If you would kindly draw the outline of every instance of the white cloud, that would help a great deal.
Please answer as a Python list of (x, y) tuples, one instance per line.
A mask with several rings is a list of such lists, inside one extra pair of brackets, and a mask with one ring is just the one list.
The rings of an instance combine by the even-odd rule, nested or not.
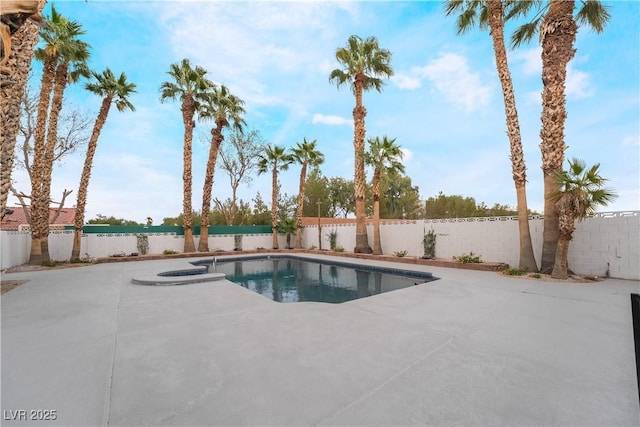
[(400, 73), (398, 73), (391, 77), (391, 81), (400, 89), (413, 90), (421, 87), (421, 81), (419, 78)]
[(439, 92), (441, 92), (447, 100), (455, 106), (463, 108), (468, 111), (472, 111), (481, 109), (489, 104), (491, 97), (492, 87), (481, 80), (480, 73), (472, 72), (465, 58), (459, 55), (449, 53), (443, 55), (439, 58), (432, 61), (424, 67), (414, 69), (419, 75), (425, 77), (431, 81)]
[(566, 96), (575, 99), (581, 99), (589, 97), (593, 95), (594, 91), (590, 81), (590, 77), (587, 73), (574, 69), (571, 62), (567, 67), (566, 86)]
[(640, 146), (640, 135), (636, 134), (637, 135), (628, 135), (623, 138), (622, 142), (622, 146), (625, 147), (635, 147)]
[(333, 126), (349, 125), (353, 125), (353, 121), (349, 119), (342, 117), (334, 115), (325, 115), (316, 113), (312, 119), (312, 123), (317, 124), (323, 124)]
[(526, 75), (541, 75), (542, 65), (541, 54), (542, 50), (540, 46), (533, 48), (529, 49), (525, 49), (518, 51), (513, 54), (514, 62), (519, 63), (517, 62), (522, 62), (521, 68), (522, 72)]
[(411, 161), (413, 159), (414, 155), (412, 151), (408, 149), (403, 147), (402, 149), (401, 147), (401, 151), (403, 155), (403, 159), (402, 161), (403, 163), (407, 163)]

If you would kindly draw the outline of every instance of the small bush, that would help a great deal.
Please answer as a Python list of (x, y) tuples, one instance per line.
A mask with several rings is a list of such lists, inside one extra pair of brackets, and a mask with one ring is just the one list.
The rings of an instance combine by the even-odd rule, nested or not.
[(173, 250), (167, 249), (166, 248), (163, 252), (164, 256), (165, 255), (177, 254), (178, 252)]
[(527, 277), (538, 279), (542, 278), (541, 277), (541, 275), (537, 273), (533, 273), (535, 274), (531, 274)]
[(55, 267), (63, 262), (56, 261), (50, 260), (48, 261), (43, 261), (42, 264), (43, 266), (48, 267)]
[(473, 252), (468, 253), (470, 254), (463, 254), (455, 258), (457, 261), (464, 264), (469, 263), (482, 263), (482, 260), (480, 255), (476, 255), (475, 256)]
[(111, 255), (108, 256), (112, 257), (124, 257), (127, 255), (123, 252), (119, 252), (121, 253), (115, 253)]
[(514, 268), (510, 268), (502, 272), (506, 275), (513, 276), (521, 276), (525, 274), (526, 274), (526, 270)]
[(70, 260), (70, 263), (94, 263), (95, 261), (95, 259), (91, 257), (86, 253), (84, 258), (79, 258)]
[(335, 252), (344, 252), (344, 248), (341, 246), (337, 246), (332, 250)]
[(328, 234), (327, 238), (330, 244), (330, 249), (337, 252), (342, 252), (336, 249), (338, 248), (337, 243), (338, 235), (337, 230), (333, 230)]
[(408, 251), (406, 250), (400, 250), (402, 251), (398, 251), (394, 252), (394, 255), (397, 257), (405, 257), (408, 253)]

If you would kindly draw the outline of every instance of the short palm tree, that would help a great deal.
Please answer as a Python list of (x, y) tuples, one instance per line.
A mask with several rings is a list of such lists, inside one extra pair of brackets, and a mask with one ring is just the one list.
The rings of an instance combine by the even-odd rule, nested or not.
[(245, 112), (243, 107), (244, 101), (230, 93), (226, 86), (222, 85), (208, 92), (201, 103), (199, 115), (200, 119), (209, 120), (215, 122), (215, 127), (211, 129), (212, 138), (210, 144), (209, 154), (206, 169), (203, 190), (203, 196), (201, 216), (202, 220), (200, 238), (198, 246), (198, 251), (203, 252), (209, 252), (208, 239), (209, 214), (211, 209), (212, 189), (214, 180), (215, 166), (223, 139), (224, 141), (223, 129), (231, 126), (241, 133), (245, 122), (242, 117)]
[(567, 259), (569, 243), (572, 239), (576, 220), (580, 221), (590, 215), (594, 214), (598, 206), (605, 206), (618, 196), (611, 190), (603, 187), (607, 180), (599, 175), (599, 163), (588, 169), (584, 161), (574, 158), (569, 164), (569, 171), (558, 171), (553, 175), (559, 189), (554, 195), (554, 199), (559, 217), (559, 237), (554, 266), (552, 272), (552, 278), (566, 279), (568, 275), (568, 264)]
[(281, 170), (287, 170), (289, 166), (294, 160), (292, 156), (286, 152), (284, 147), (268, 144), (263, 154), (259, 155), (258, 164), (258, 174), (262, 174), (271, 170), (272, 174), (272, 197), (271, 214), (272, 236), (273, 236), (272, 245), (273, 249), (278, 249), (278, 221), (277, 212), (278, 190), (278, 172)]
[(281, 221), (278, 225), (278, 229), (279, 233), (285, 234), (286, 238), (287, 249), (291, 249), (291, 235), (298, 229), (297, 224), (297, 220), (292, 218), (288, 218)]
[[(33, 170), (40, 171), (32, 178), (31, 211), (31, 226), (32, 240), (29, 263), (38, 264), (49, 259), (48, 247), (49, 215), (51, 176), (53, 165), (53, 154), (57, 139), (57, 123), (62, 104), (63, 92), (69, 77), (73, 78), (76, 73), (67, 74), (70, 61), (79, 64), (79, 69), (85, 69), (83, 63), (89, 58), (88, 45), (77, 38), (85, 33), (80, 24), (74, 21), (70, 21), (56, 11), (52, 5), (51, 16), (46, 18), (48, 25), (39, 32), (45, 45), (35, 51), (35, 56), (43, 62), (43, 71), (37, 111), (34, 150)], [(47, 136), (47, 121), (49, 125)], [(50, 98), (53, 91), (53, 99)]]
[(195, 126), (194, 117), (205, 93), (209, 92), (214, 84), (205, 77), (207, 71), (200, 66), (192, 67), (188, 59), (183, 59), (180, 63), (171, 64), (170, 69), (167, 73), (172, 79), (161, 84), (161, 102), (180, 99), (182, 116), (184, 127), (183, 166), (183, 205), (184, 235), (185, 239), (184, 252), (195, 252), (192, 224), (192, 150), (193, 129)]
[(93, 160), (97, 147), (98, 139), (106, 121), (112, 104), (121, 112), (127, 110), (135, 111), (135, 108), (128, 98), (135, 92), (136, 85), (127, 81), (125, 73), (121, 73), (118, 79), (108, 67), (102, 73), (92, 72), (94, 81), (86, 84), (85, 88), (92, 93), (102, 97), (102, 103), (96, 119), (88, 146), (78, 192), (76, 210), (74, 220), (74, 236), (71, 260), (76, 260), (80, 258), (81, 235), (83, 226), (88, 189)]
[(555, 174), (562, 169), (566, 147), (564, 140), (564, 128), (567, 115), (565, 94), (567, 66), (575, 54), (574, 45), (579, 24), (586, 24), (598, 33), (602, 32), (610, 17), (607, 7), (597, 0), (581, 1), (581, 6), (575, 14), (575, 0), (552, 0), (543, 2), (538, 1), (509, 2), (506, 19), (516, 16), (526, 16), (533, 8), (537, 8), (534, 20), (518, 28), (512, 35), (512, 45), (516, 47), (532, 39), (538, 33), (542, 49), (542, 87), (541, 142), (542, 166), (544, 181), (544, 215), (543, 246), (541, 260), (541, 271), (548, 272), (553, 268), (556, 258), (555, 254), (559, 238), (559, 217), (555, 207), (554, 195), (559, 189)]
[(391, 77), (394, 73), (390, 63), (392, 55), (390, 51), (379, 47), (378, 41), (374, 36), (363, 39), (353, 34), (347, 41), (347, 45), (336, 50), (336, 58), (342, 68), (335, 69), (331, 72), (329, 80), (339, 87), (344, 84), (349, 84), (355, 96), (356, 104), (353, 110), (354, 124), (354, 185), (356, 204), (356, 246), (353, 252), (360, 253), (371, 253), (372, 250), (368, 243), (365, 216), (365, 196), (366, 182), (364, 166), (365, 136), (366, 131), (365, 124), (366, 109), (363, 105), (362, 100), (363, 91), (374, 89), (381, 92), (383, 84), (383, 78)]
[(445, 12), (448, 15), (459, 12), (457, 23), (458, 34), (464, 33), (477, 24), (482, 28), (489, 28), (492, 41), (498, 75), (501, 83), (504, 103), (508, 138), (510, 143), (510, 155), (512, 170), (512, 174), (516, 190), (520, 245), (519, 268), (530, 271), (538, 271), (531, 239), (526, 192), (526, 170), (514, 90), (507, 58), (504, 36), (503, 0), (488, 0), (484, 1), (472, 0), (447, 0)]
[(368, 139), (369, 149), (364, 155), (365, 163), (373, 167), (374, 171), (372, 182), (373, 198), (374, 234), (374, 243), (373, 254), (378, 255), (383, 255), (381, 244), (379, 222), (380, 216), (380, 183), (383, 174), (395, 174), (404, 172), (404, 166), (401, 162), (403, 155), (400, 146), (396, 144), (396, 138), (388, 139), (385, 134), (382, 139), (378, 137)]
[(290, 150), (295, 162), (301, 165), (299, 188), (295, 224), (296, 233), (295, 248), (302, 249), (302, 232), (301, 219), (303, 215), (307, 168), (310, 166), (315, 168), (324, 162), (324, 154), (316, 149), (317, 140), (307, 141), (305, 137), (302, 143), (297, 143), (297, 145)]

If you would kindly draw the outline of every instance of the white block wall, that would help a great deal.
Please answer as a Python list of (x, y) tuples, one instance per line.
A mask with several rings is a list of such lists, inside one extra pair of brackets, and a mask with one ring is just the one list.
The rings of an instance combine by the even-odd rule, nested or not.
[[(433, 229), (436, 234), (436, 257), (446, 259), (472, 252), (488, 262), (504, 262), (514, 267), (518, 266), (519, 250), (517, 219), (500, 217), (441, 220), (421, 220), (398, 222), (381, 222), (381, 240), (384, 253), (390, 255), (395, 252), (407, 250), (408, 256), (419, 257), (423, 255), (422, 238), (428, 230)], [(608, 268), (611, 277), (640, 280), (640, 211), (604, 213), (577, 223), (574, 238), (569, 247), (569, 267), (577, 274), (604, 276)], [(106, 234), (87, 234), (82, 237), (81, 257), (99, 258), (121, 253), (128, 254), (138, 251), (135, 233)], [(30, 245), (30, 233), (2, 231), (0, 235), (1, 247), (1, 269), (28, 263)], [(322, 225), (322, 249), (329, 249), (328, 235), (334, 230), (338, 233), (337, 244), (350, 253), (355, 246), (355, 224)], [(185, 237), (167, 233), (149, 233), (149, 254), (160, 254), (167, 249), (182, 253)], [(51, 259), (61, 261), (68, 260), (71, 254), (73, 231), (51, 232), (49, 242)], [(535, 257), (539, 264), (541, 254), (543, 226), (542, 218), (530, 219), (530, 227)], [(243, 249), (271, 248), (272, 234), (243, 235)], [(233, 234), (209, 236), (209, 250), (233, 250), (235, 246)], [(302, 241), (305, 248), (318, 247), (318, 226), (308, 226), (303, 229)], [(373, 247), (373, 226), (369, 224), (367, 228), (369, 243)], [(285, 235), (279, 235), (279, 248), (286, 248)], [(199, 236), (194, 236), (196, 248)], [(296, 240), (292, 235), (292, 246)]]

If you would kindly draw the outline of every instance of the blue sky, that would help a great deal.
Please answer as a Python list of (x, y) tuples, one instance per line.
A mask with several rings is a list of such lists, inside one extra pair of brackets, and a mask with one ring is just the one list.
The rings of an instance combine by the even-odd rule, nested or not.
[[(159, 103), (159, 85), (167, 79), (168, 66), (185, 58), (209, 71), (207, 76), (245, 101), (247, 128), (259, 130), (266, 141), (290, 148), (305, 138), (316, 139), (327, 160), (321, 169), (325, 176), (353, 177), (353, 96), (347, 86), (338, 89), (327, 80), (331, 70), (338, 67), (334, 54), (352, 34), (377, 37), (382, 48), (390, 49), (395, 76), (386, 83), (382, 92), (365, 92), (367, 137), (387, 135), (395, 138), (405, 151), (405, 169), (424, 199), (441, 192), (473, 197), (479, 202), (516, 205), (502, 99), (489, 33), (476, 31), (456, 36), (454, 17), (444, 17), (442, 1), (364, 2), (99, 1), (55, 1), (58, 12), (81, 23), (87, 32), (84, 38), (92, 47), (91, 68), (100, 71), (107, 67), (116, 73), (125, 72), (139, 90), (131, 99), (137, 111), (120, 113), (113, 107), (99, 141), (89, 191), (86, 219), (104, 214), (143, 222), (148, 215), (159, 225), (164, 217), (178, 215), (182, 210), (182, 155), (183, 131), (179, 102)], [(601, 163), (601, 171), (620, 196), (606, 211), (640, 209), (640, 64), (640, 2), (606, 2), (613, 17), (602, 35), (580, 27), (576, 43), (577, 53), (570, 64), (567, 85), (566, 158), (583, 158), (588, 164)], [(508, 54), (515, 87), (528, 173), (527, 195), (530, 209), (543, 211), (543, 188), (539, 145), (541, 78), (540, 47), (535, 41)], [(81, 149), (54, 168), (53, 199), (66, 188), (74, 190), (67, 203), (74, 204), (85, 152)], [(194, 137), (193, 207), (200, 210), (210, 124), (198, 123)], [(67, 90), (66, 101), (89, 112), (94, 118), (101, 100), (77, 85)], [(260, 176), (239, 191), (246, 202), (260, 192), (264, 200), (270, 200), (270, 176)], [(281, 174), (282, 191), (296, 195), (300, 167), (294, 166)], [(229, 181), (222, 172), (216, 174), (213, 195), (223, 200), (231, 195)], [(15, 169), (13, 176), (17, 189), (29, 192), (25, 171)]]

